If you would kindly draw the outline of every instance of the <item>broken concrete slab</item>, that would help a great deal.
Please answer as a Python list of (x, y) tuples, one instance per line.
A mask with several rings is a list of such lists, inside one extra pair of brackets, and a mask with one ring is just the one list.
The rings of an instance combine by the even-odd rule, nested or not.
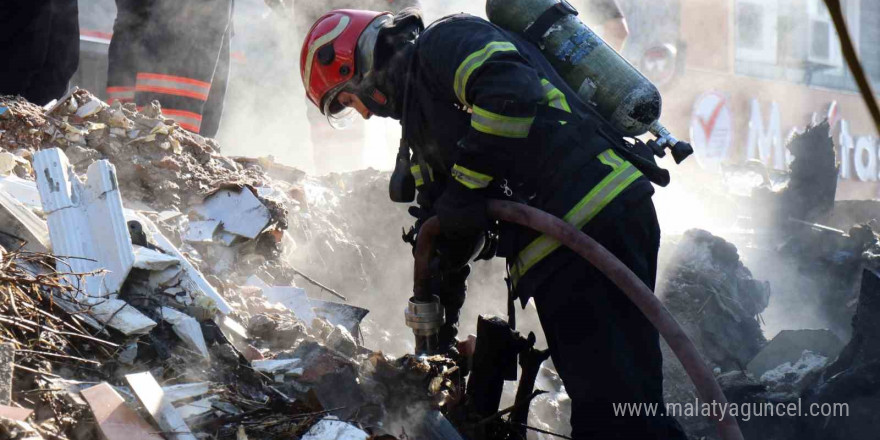
[(186, 314), (169, 307), (162, 307), (161, 311), (163, 319), (172, 325), (172, 328), (176, 335), (190, 347), (200, 354), (206, 359), (209, 359), (209, 352), (200, 325), (196, 319)]
[[(119, 291), (135, 260), (128, 227), (123, 214), (122, 202), (114, 167), (107, 159), (96, 162), (89, 166), (85, 185), (74, 174), (65, 154), (58, 147), (37, 152), (34, 156), (34, 166), (43, 209), (47, 215), (52, 246), (55, 254), (72, 257), (69, 261), (56, 263), (60, 272), (88, 273), (99, 270), (107, 270), (102, 276), (87, 276), (85, 290), (90, 296), (103, 297)], [(71, 285), (78, 285), (77, 277), (68, 277)]]
[(25, 421), (33, 412), (33, 410), (25, 408), (15, 407), (0, 404), (0, 418), (5, 418), (18, 421)]
[(220, 225), (220, 221), (216, 220), (208, 220), (204, 221), (190, 221), (185, 230), (181, 235), (181, 239), (190, 243), (209, 243), (213, 241), (215, 232)]
[(167, 399), (172, 402), (176, 402), (182, 400), (197, 397), (208, 393), (210, 389), (210, 382), (197, 382), (193, 383), (181, 384), (162, 387), (162, 389)]
[(264, 373), (271, 374), (281, 373), (289, 371), (300, 365), (301, 360), (297, 358), (293, 358), (291, 359), (277, 359), (257, 360), (252, 362), (252, 367), (256, 370)]
[(13, 175), (7, 176), (0, 176), (0, 190), (7, 193), (21, 203), (31, 209), (42, 210), (42, 206), (39, 192), (34, 182), (23, 179)]
[(94, 99), (80, 106), (75, 113), (77, 117), (83, 118), (87, 118), (97, 113), (102, 110), (104, 105), (99, 99)]
[(214, 320), (218, 327), (221, 331), (221, 332), (238, 351), (244, 353), (248, 352), (251, 347), (247, 342), (248, 338), (247, 330), (239, 323), (227, 315)]
[(162, 288), (178, 284), (180, 275), (183, 271), (179, 265), (176, 265), (160, 271), (152, 271), (149, 276), (149, 284), (155, 287)]
[(845, 344), (832, 332), (828, 330), (784, 330), (771, 340), (747, 365), (748, 371), (757, 377), (761, 377), (768, 371), (786, 363), (795, 364), (802, 356), (805, 350), (832, 360), (839, 354)]
[(300, 439), (305, 440), (366, 440), (370, 437), (367, 433), (348, 423), (337, 420), (331, 417), (327, 417), (316, 424)]
[(153, 271), (161, 271), (180, 263), (179, 259), (173, 256), (167, 255), (145, 247), (133, 245), (135, 257), (135, 260), (133, 265), (135, 268)]
[(336, 325), (327, 337), (325, 341), (327, 345), (340, 353), (353, 358), (357, 353), (358, 346), (353, 337), (343, 325)]
[(761, 382), (767, 385), (770, 392), (794, 392), (797, 396), (814, 381), (817, 377), (810, 376), (817, 376), (830, 360), (827, 357), (816, 354), (806, 349), (798, 361), (794, 362), (787, 362), (765, 372), (760, 378)]
[(216, 396), (212, 396), (178, 407), (177, 410), (185, 420), (196, 416), (204, 414), (212, 410), (212, 403), (219, 398)]
[(15, 346), (12, 344), (4, 343), (6, 344), (0, 344), (0, 405), (7, 405), (11, 403), (12, 393), (13, 369)]
[(107, 383), (102, 383), (81, 391), (82, 395), (89, 405), (101, 432), (106, 440), (159, 440), (163, 438), (155, 433), (155, 429), (135, 412), (125, 404), (125, 400), (118, 394), (114, 388)]
[(312, 322), (317, 317), (312, 308), (311, 301), (304, 289), (295, 287), (275, 286), (270, 286), (256, 275), (247, 278), (246, 285), (260, 288), (264, 297), (269, 301), (275, 303), (279, 303), (288, 309), (300, 320), (310, 327)]
[(47, 252), (52, 248), (47, 224), (23, 204), (0, 189), (0, 231), (25, 241), (23, 249), (30, 252), (41, 253)]
[(361, 322), (370, 311), (364, 308), (336, 302), (312, 299), (310, 297), (310, 303), (316, 315), (334, 325), (343, 325), (352, 335), (357, 336), (359, 333), (359, 327)]
[(119, 291), (134, 263), (134, 251), (124, 214), (114, 166), (104, 159), (88, 166), (87, 181), (84, 185), (73, 172), (63, 152), (57, 148), (38, 151), (33, 158), (43, 211), (47, 214), (49, 231), (53, 252), (68, 258), (58, 260), (55, 265), (59, 272), (77, 274), (102, 272), (82, 277), (72, 275), (65, 277), (66, 281), (78, 289), (68, 301), (68, 306), (77, 307), (76, 302), (81, 302), (89, 306), (89, 315), (126, 335), (146, 334), (156, 323), (123, 301), (109, 296)]
[(238, 192), (226, 189), (216, 192), (205, 199), (202, 205), (195, 207), (194, 211), (205, 220), (218, 220), (225, 231), (251, 239), (255, 239), (271, 221), (271, 213), (253, 193), (250, 189), (244, 188)]
[(166, 435), (169, 440), (196, 440), (184, 420), (164, 394), (160, 386), (149, 372), (142, 373), (130, 374), (125, 376), (126, 380), (142, 405), (150, 414), (159, 427)]
[(156, 225), (144, 216), (132, 210), (126, 210), (126, 215), (129, 220), (135, 220), (141, 223), (144, 231), (152, 242), (160, 249), (168, 255), (178, 258), (181, 268), (183, 272), (180, 276), (180, 286), (194, 296), (199, 293), (203, 294), (212, 299), (215, 303), (217, 309), (221, 314), (226, 315), (232, 313), (233, 309), (227, 302), (177, 248), (172, 242), (161, 233)]

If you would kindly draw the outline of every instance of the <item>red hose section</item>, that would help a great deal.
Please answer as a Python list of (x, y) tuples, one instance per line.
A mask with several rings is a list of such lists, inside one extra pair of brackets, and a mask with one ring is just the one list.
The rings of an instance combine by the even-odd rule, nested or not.
[[(617, 258), (600, 244), (575, 227), (552, 215), (535, 208), (523, 204), (497, 200), (490, 200), (487, 210), (491, 218), (521, 225), (554, 238), (580, 255), (610, 279), (643, 313), (663, 337), (681, 362), (703, 400), (707, 402), (715, 402), (727, 409), (727, 401), (713, 374), (700, 356), (696, 348), (681, 327), (648, 286)], [(425, 222), (420, 230), (415, 254), (414, 295), (418, 298), (428, 292), (421, 292), (421, 280), (429, 278), (429, 263), (434, 239), (439, 233), (439, 222), (435, 217)], [(736, 419), (727, 413), (720, 421), (720, 415), (715, 413), (712, 417), (716, 423), (719, 435), (724, 440), (744, 440)]]

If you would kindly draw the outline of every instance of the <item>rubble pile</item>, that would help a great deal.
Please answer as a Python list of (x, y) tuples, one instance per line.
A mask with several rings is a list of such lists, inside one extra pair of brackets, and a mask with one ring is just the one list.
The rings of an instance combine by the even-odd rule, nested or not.
[(770, 287), (767, 282), (755, 280), (741, 260), (736, 247), (723, 239), (703, 230), (692, 230), (685, 233), (677, 245), (666, 270), (658, 292), (666, 306), (691, 336), (700, 351), (713, 367), (726, 371), (744, 367), (760, 350), (766, 342), (761, 330), (759, 314), (769, 305)]
[[(823, 122), (792, 138), (787, 147), (795, 156), (790, 173), (772, 173), (752, 163), (735, 172), (761, 175), (757, 186), (748, 197), (734, 196), (730, 201), (738, 220), (729, 235), (739, 243), (740, 249), (707, 231), (691, 230), (679, 238), (666, 241), (661, 259), (662, 272), (658, 290), (665, 304), (682, 325), (714, 371), (730, 403), (762, 405), (825, 403), (848, 403), (849, 417), (766, 416), (739, 421), (746, 438), (776, 439), (805, 438), (865, 438), (865, 433), (877, 431), (878, 421), (870, 409), (876, 407), (876, 372), (871, 370), (871, 355), (863, 357), (865, 334), (873, 334), (863, 323), (878, 320), (867, 291), (877, 291), (876, 280), (878, 237), (872, 227), (877, 225), (876, 202), (834, 202), (837, 174), (833, 142), (827, 135), (829, 126)], [(670, 350), (664, 345), (664, 392), (667, 402), (692, 403), (697, 396)], [(717, 438), (711, 423), (701, 417), (677, 417), (692, 438)], [(764, 337), (765, 315), (772, 315), (775, 336), (768, 342)], [(846, 387), (832, 386), (845, 376)], [(742, 261), (748, 261), (751, 269), (746, 268)], [(833, 399), (827, 394), (834, 388)]]
[[(742, 262), (736, 247), (723, 239), (703, 230), (689, 230), (674, 245), (673, 253), (664, 264), (666, 268), (658, 285), (657, 294), (694, 343), (709, 367), (717, 373), (742, 370), (766, 343), (760, 324), (760, 313), (767, 307), (770, 297), (770, 284), (755, 279)], [(693, 402), (696, 392), (684, 369), (667, 344), (663, 341), (661, 348), (663, 352), (664, 394), (665, 401), (678, 403)], [(680, 421), (689, 431), (710, 431), (714, 428), (709, 420), (698, 415), (679, 417)]]
[[(294, 268), (292, 255), (300, 243), (304, 254), (322, 256), (311, 250), (351, 240), (329, 212), (311, 214), (301, 172), (266, 159), (227, 158), (219, 154), (216, 143), (180, 129), (156, 104), (139, 111), (132, 106), (108, 105), (80, 89), (43, 109), (18, 98), (0, 98), (0, 244), (2, 248), (0, 319), (0, 348), (0, 438), (161, 438), (157, 433), (174, 438), (322, 438), (329, 431), (350, 439), (419, 433), (421, 423), (430, 432), (456, 432), (437, 409), (459, 398), (461, 382), (456, 364), (445, 358), (393, 358), (364, 348), (361, 321), (369, 311), (340, 302), (345, 296)], [(295, 285), (295, 276), (337, 301), (323, 300)], [(358, 273), (339, 265), (340, 273)], [(337, 261), (339, 256), (330, 254), (325, 261)], [(378, 270), (380, 262), (365, 270)]]

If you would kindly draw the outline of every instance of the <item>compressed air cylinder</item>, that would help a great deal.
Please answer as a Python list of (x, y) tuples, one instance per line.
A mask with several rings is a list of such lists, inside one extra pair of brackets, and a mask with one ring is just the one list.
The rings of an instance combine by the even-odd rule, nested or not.
[[(539, 46), (545, 56), (570, 87), (574, 89), (583, 100), (595, 104), (598, 112), (614, 125), (624, 136), (638, 136), (644, 134), (660, 118), (662, 102), (660, 94), (656, 87), (634, 67), (574, 15), (567, 15), (551, 26), (541, 39)], [(486, 13), (491, 22), (509, 31), (522, 33), (546, 11), (557, 4), (560, 0), (487, 0)]]

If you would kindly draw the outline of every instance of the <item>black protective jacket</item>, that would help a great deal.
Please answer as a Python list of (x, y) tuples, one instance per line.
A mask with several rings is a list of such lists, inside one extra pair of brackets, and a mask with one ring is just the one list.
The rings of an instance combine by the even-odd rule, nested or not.
[[(459, 185), (494, 198), (505, 198), (530, 204), (583, 228), (611, 203), (628, 198), (645, 197), (654, 191), (650, 183), (625, 157), (630, 146), (613, 133), (613, 128), (583, 102), (555, 71), (536, 46), (521, 36), (504, 30), (480, 18), (462, 14), (444, 18), (426, 29), (418, 39), (410, 66), (403, 120), (404, 139), (414, 152), (414, 173), (420, 192), (420, 203), (434, 199), (450, 185)], [(559, 243), (532, 231), (510, 225), (502, 225), (499, 255), (507, 258), (512, 282), (521, 300), (530, 297), (536, 286), (553, 273), (553, 258), (559, 258)]]

